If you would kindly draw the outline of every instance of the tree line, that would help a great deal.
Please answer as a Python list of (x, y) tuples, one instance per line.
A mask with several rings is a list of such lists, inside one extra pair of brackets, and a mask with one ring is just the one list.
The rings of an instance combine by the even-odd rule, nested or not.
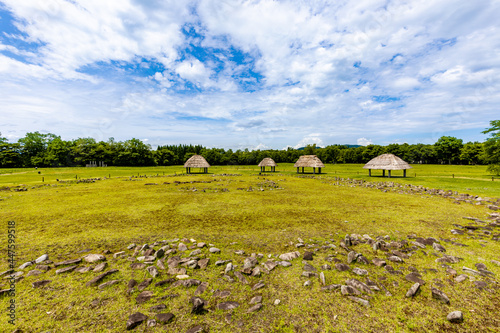
[(285, 150), (236, 150), (217, 148), (209, 148), (199, 145), (171, 145), (159, 146), (155, 149), (142, 141), (134, 138), (124, 141), (116, 141), (112, 138), (106, 141), (97, 141), (92, 138), (83, 138), (67, 141), (52, 133), (44, 134), (37, 132), (29, 132), (15, 143), (11, 143), (0, 135), (0, 167), (53, 167), (84, 166), (92, 161), (101, 161), (110, 166), (157, 166), (182, 165), (188, 158), (196, 154), (203, 155), (210, 165), (256, 165), (265, 157), (270, 157), (278, 163), (293, 163), (302, 155), (316, 154), (324, 163), (365, 163), (376, 156), (386, 153), (394, 154), (411, 164), (463, 164), (468, 165), (489, 164), (492, 172), (500, 173), (500, 121), (491, 121), (491, 127), (482, 133), (491, 133), (491, 137), (484, 142), (464, 142), (460, 139), (445, 135), (432, 144), (390, 144), (386, 146), (374, 145), (351, 147), (340, 145), (331, 145), (321, 148), (311, 145), (301, 149), (289, 148)]

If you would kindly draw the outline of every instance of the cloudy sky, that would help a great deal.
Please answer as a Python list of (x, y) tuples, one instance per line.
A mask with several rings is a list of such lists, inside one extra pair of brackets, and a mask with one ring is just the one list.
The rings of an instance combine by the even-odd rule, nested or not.
[(228, 148), (282, 148), (289, 146), (344, 144), (434, 143), (441, 135), (452, 135), (467, 141), (482, 141), (487, 137), (480, 133), (492, 120), (500, 118), (500, 1), (426, 0), (391, 1), (373, 0), (328, 1), (214, 0), (151, 1), (133, 0), (0, 0), (0, 132), (12, 142), (33, 131), (54, 133), (67, 140), (90, 136), (98, 140), (138, 138), (152, 145), (186, 143)]

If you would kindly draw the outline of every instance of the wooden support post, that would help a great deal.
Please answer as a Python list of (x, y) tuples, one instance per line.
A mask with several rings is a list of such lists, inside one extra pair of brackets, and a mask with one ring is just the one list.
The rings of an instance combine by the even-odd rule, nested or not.
[(42, 177), (42, 182), (44, 182), (44, 177)]
[(299, 173), (299, 167), (297, 167), (297, 173)]
[(369, 169), (369, 175), (371, 178), (371, 169)]
[(383, 177), (385, 177), (385, 170), (383, 170)]
[(319, 167), (319, 174), (321, 174), (321, 167)]
[(391, 178), (391, 170), (388, 170), (388, 178)]
[(404, 177), (406, 177), (406, 169), (404, 169), (403, 176)]
[(313, 167), (313, 174), (317, 173), (315, 171), (315, 169), (317, 168)]
[(302, 167), (302, 173), (304, 173), (304, 167)]

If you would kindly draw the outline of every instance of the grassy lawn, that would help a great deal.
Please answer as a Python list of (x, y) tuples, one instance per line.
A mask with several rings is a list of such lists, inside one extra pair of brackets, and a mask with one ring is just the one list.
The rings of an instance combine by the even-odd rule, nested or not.
[[(55, 274), (56, 267), (38, 276), (25, 277), (34, 265), (27, 268), (16, 288), (17, 326), (28, 332), (123, 332), (128, 316), (138, 311), (153, 319), (152, 305), (163, 304), (176, 316), (172, 323), (148, 327), (144, 323), (134, 330), (142, 332), (183, 332), (198, 323), (213, 332), (296, 332), (495, 331), (500, 325), (498, 317), (500, 298), (497, 281), (500, 270), (491, 260), (500, 261), (500, 242), (491, 239), (500, 229), (493, 227), (490, 235), (479, 231), (456, 235), (449, 231), (470, 222), (462, 217), (471, 216), (486, 221), (491, 211), (486, 207), (500, 197), (500, 179), (492, 181), (484, 166), (440, 166), (418, 165), (408, 172), (408, 178), (369, 177), (361, 165), (327, 165), (323, 174), (298, 177), (292, 164), (284, 164), (273, 174), (260, 175), (257, 166), (213, 167), (208, 175), (184, 175), (183, 167), (115, 168), (0, 169), (0, 188), (11, 187), (0, 192), (0, 219), (4, 225), (0, 242), (0, 272), (7, 269), (7, 221), (16, 220), (17, 267), (46, 253), (53, 262), (84, 257), (86, 253), (127, 252), (121, 259), (106, 254), (109, 269), (114, 268), (120, 270), (103, 281), (120, 280), (117, 284), (101, 290), (84, 286), (99, 272)], [(140, 282), (151, 276), (144, 270), (131, 270), (129, 258), (135, 251), (126, 249), (130, 243), (147, 244), (179, 238), (169, 244), (173, 247), (183, 240), (189, 247), (191, 239), (216, 246), (222, 252), (214, 254), (203, 248), (200, 257), (211, 258), (206, 270), (187, 268), (188, 276), (210, 284), (201, 297), (206, 300), (208, 312), (202, 315), (191, 314), (190, 299), (197, 288), (155, 286), (155, 282), (172, 277), (162, 270), (146, 290), (153, 291), (154, 299), (142, 304), (135, 302), (139, 291), (128, 294), (126, 285), (131, 278)], [(474, 269), (476, 263), (484, 263), (495, 277), (474, 276), (459, 284), (435, 259), (443, 255), (429, 246), (424, 249), (405, 249), (411, 256), (401, 264), (390, 263), (401, 275), (388, 273), (384, 268), (369, 264), (351, 263), (350, 268), (359, 267), (368, 271), (368, 276), (359, 276), (350, 271), (338, 272), (332, 258), (347, 264), (347, 253), (340, 245), (346, 234), (368, 235), (372, 238), (388, 236), (385, 242), (414, 241), (408, 235), (437, 238), (450, 255), (463, 258), (459, 263), (449, 265), (462, 275), (462, 266)], [(327, 284), (343, 284), (352, 277), (364, 282), (366, 277), (386, 287), (393, 296), (387, 296), (383, 290), (364, 296), (372, 306), (365, 307), (342, 295), (339, 290), (323, 291), (317, 277), (310, 278), (312, 286), (304, 287), (302, 254), (310, 250), (316, 254), (311, 262), (320, 274), (322, 265), (329, 264), (333, 269), (323, 271)], [(215, 266), (216, 260), (229, 260), (241, 270), (245, 257), (253, 253), (264, 255), (259, 264), (271, 259), (278, 261), (277, 255), (299, 250), (301, 257), (291, 261), (292, 267), (279, 267), (259, 277), (245, 276), (250, 283), (229, 282), (223, 277), (225, 265)], [(455, 203), (452, 199), (420, 193), (410, 194), (356, 186), (338, 178), (362, 180), (375, 183), (392, 182), (449, 190), (491, 198), (490, 203)], [(405, 294), (412, 283), (404, 278), (416, 267), (425, 282), (416, 298), (406, 298)], [(386, 252), (374, 250), (368, 243), (352, 245), (352, 249), (371, 261), (374, 257), (386, 259)], [(450, 297), (450, 305), (444, 304), (431, 297), (431, 287), (437, 287)], [(453, 310), (463, 311), (465, 319), (463, 324), (450, 324), (445, 317)], [(250, 299), (256, 295), (263, 295), (262, 309), (247, 314)], [(231, 311), (218, 310), (216, 305), (225, 301), (237, 301), (241, 306)], [(0, 331), (10, 332), (15, 328), (8, 324), (6, 313), (0, 314)], [(47, 287), (34, 289), (31, 282), (45, 279), (53, 280)], [(223, 299), (213, 295), (215, 290), (230, 290), (230, 296)], [(264, 288), (252, 292), (251, 286), (260, 281), (266, 283)], [(102, 178), (92, 183), (75, 183), (86, 178)], [(5, 310), (10, 299), (3, 295), (0, 304)], [(483, 290), (475, 287), (477, 281), (488, 282)], [(187, 258), (192, 250), (175, 254)], [(0, 289), (8, 288), (6, 280), (2, 279)], [(28, 191), (13, 191), (20, 184)], [(306, 245), (297, 249), (298, 237)], [(234, 254), (238, 250), (245, 250), (245, 255)], [(444, 241), (444, 239), (465, 245), (461, 246)], [(164, 243), (154, 246), (157, 251)]]

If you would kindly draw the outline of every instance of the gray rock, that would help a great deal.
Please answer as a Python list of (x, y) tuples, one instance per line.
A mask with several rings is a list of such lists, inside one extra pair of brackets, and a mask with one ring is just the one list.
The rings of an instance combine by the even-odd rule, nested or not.
[(158, 324), (157, 323), (155, 319), (148, 319), (147, 322), (147, 326), (150, 327), (154, 327)]
[(177, 249), (178, 251), (183, 252), (181, 251), (186, 251), (188, 249), (187, 246), (183, 243), (179, 243)]
[(267, 270), (272, 271), (277, 265), (277, 263), (273, 261), (268, 261), (263, 264), (263, 265)]
[(93, 270), (93, 272), (100, 272), (105, 271), (103, 270), (107, 267), (107, 263), (106, 262), (102, 262), (97, 265), (96, 266)]
[(136, 247), (136, 245), (137, 244), (133, 243), (129, 245), (128, 244), (127, 249), (129, 249), (130, 250)]
[(420, 278), (420, 274), (413, 272), (405, 276), (405, 279), (410, 282), (417, 283), (418, 283), (421, 285), (425, 285), (425, 281)]
[(191, 269), (196, 269), (198, 266), (198, 261), (193, 259), (194, 260), (191, 260), (185, 263), (186, 266)]
[(81, 273), (86, 273), (88, 272), (93, 268), (89, 267), (79, 267), (75, 269), (75, 271)]
[(254, 291), (260, 289), (266, 286), (265, 285), (263, 282), (260, 282), (256, 284), (252, 287), (253, 292)]
[(41, 263), (49, 258), (47, 254), (44, 254), (35, 260), (35, 264), (37, 264)]
[(434, 250), (441, 252), (446, 252), (446, 250), (441, 244), (437, 243), (433, 243), (432, 246)]
[(131, 279), (128, 283), (127, 288), (130, 289), (134, 288), (137, 284), (137, 281), (135, 279)]
[(201, 250), (200, 249), (196, 249), (192, 251), (189, 255), (189, 257), (197, 256), (197, 255), (201, 254)]
[(96, 277), (86, 283), (86, 286), (93, 286), (97, 285), (100, 281), (109, 275), (119, 271), (116, 269), (112, 269), (107, 272), (103, 273)]
[(341, 294), (344, 295), (361, 295), (362, 293), (360, 291), (353, 287), (348, 285), (342, 285), (341, 288)]
[(151, 291), (142, 291), (136, 298), (136, 300), (137, 304), (141, 304), (146, 302), (150, 300), (153, 296), (153, 292)]
[(224, 310), (231, 310), (236, 308), (239, 307), (239, 303), (232, 301), (228, 301), (230, 302), (226, 302), (220, 303), (217, 305), (217, 309)]
[(284, 267), (288, 267), (292, 265), (289, 261), (281, 261), (277, 263), (279, 264), (279, 265)]
[(259, 296), (255, 296), (250, 300), (249, 304), (250, 304), (262, 303), (262, 296), (258, 295)]
[(28, 267), (34, 264), (31, 262), (25, 262), (25, 263), (19, 266), (18, 269), (23, 270)]
[(491, 263), (496, 264), (494, 265), (500, 266), (500, 261), (495, 260), (491, 260)]
[(462, 323), (463, 321), (463, 315), (461, 311), (453, 311), (447, 315), (447, 320), (452, 323)]
[[(33, 289), (34, 288), (39, 288), (43, 287), (52, 282), (51, 280), (42, 280), (34, 282), (32, 284)], [(6, 289), (9, 290), (10, 292), (10, 289)]]
[(335, 263), (335, 268), (339, 271), (346, 271), (350, 270), (350, 267), (347, 265), (343, 263), (337, 263), (336, 265)]
[(306, 263), (303, 268), (303, 270), (309, 272), (314, 272), (318, 270), (313, 266), (308, 263)]
[(234, 270), (234, 266), (230, 261), (226, 266), (225, 270), (224, 271), (225, 274), (227, 274), (232, 271)]
[(195, 326), (187, 330), (186, 333), (202, 333), (206, 332), (203, 326), (199, 325)]
[(373, 258), (372, 261), (373, 264), (379, 267), (382, 267), (386, 265), (386, 261), (383, 260), (378, 258)]
[(105, 261), (106, 259), (106, 257), (102, 255), (98, 254), (89, 254), (85, 256), (84, 255), (83, 260), (87, 262), (92, 263), (100, 261)]
[(131, 263), (130, 266), (131, 269), (138, 270), (144, 269), (146, 266), (146, 264), (142, 263)]
[(321, 266), (321, 269), (324, 270), (331, 270), (331, 266), (327, 264), (325, 264)]
[(60, 274), (64, 273), (71, 272), (77, 268), (76, 264), (75, 266), (71, 266), (63, 268), (56, 270), (55, 274)]
[(205, 259), (201, 259), (198, 261), (198, 265), (200, 269), (206, 269), (207, 266), (210, 260), (209, 258), (203, 258)]
[(341, 288), (341, 285), (337, 284), (330, 284), (332, 285), (328, 285), (321, 287), (322, 292), (323, 291), (328, 291), (335, 290)]
[(197, 286), (201, 284), (201, 281), (194, 279), (186, 279), (184, 280), (179, 280), (173, 283), (172, 286), (173, 287), (182, 286), (186, 287)]
[(234, 274), (236, 278), (240, 281), (240, 283), (244, 284), (248, 284), (249, 283), (248, 281), (242, 273), (238, 271), (235, 271)]
[(204, 308), (206, 301), (203, 299), (199, 297), (192, 297), (190, 300), (193, 305), (191, 311), (192, 314), (203, 314), (205, 310)]
[(250, 313), (255, 312), (261, 309), (263, 305), (261, 303), (257, 303), (259, 304), (256, 304), (247, 310), (247, 313)]
[(365, 284), (362, 282), (356, 279), (348, 279), (346, 282), (347, 285), (362, 291), (368, 294), (373, 294), (373, 292), (370, 287)]
[(352, 272), (358, 275), (368, 275), (368, 271), (364, 269), (361, 269), (357, 267), (356, 267), (354, 268), (353, 268)]
[(215, 247), (211, 247), (209, 250), (209, 252), (214, 253), (220, 253), (221, 251), (221, 250)]
[(221, 291), (220, 290), (216, 290), (213, 295), (214, 297), (218, 297), (223, 298), (227, 297), (231, 295), (231, 292), (229, 290), (225, 290)]
[(407, 291), (406, 296), (407, 298), (414, 297), (419, 292), (420, 288), (420, 284), (418, 282), (416, 283), (410, 287), (411, 288)]
[(42, 272), (38, 270), (34, 269), (34, 270), (29, 271), (27, 275), (26, 275), (27, 277), (32, 276), (37, 276), (42, 274)]
[(200, 295), (204, 293), (208, 287), (208, 282), (202, 282), (197, 288), (194, 294), (195, 296)]
[(257, 259), (252, 257), (248, 257), (244, 260), (243, 271), (246, 274), (251, 274), (252, 270), (258, 263)]
[(254, 277), (260, 277), (261, 275), (261, 271), (259, 267), (257, 267), (259, 266), (255, 267), (252, 269), (251, 276)]
[(320, 272), (319, 276), (320, 282), (324, 287), (326, 285), (325, 276), (323, 272)]
[[(147, 278), (139, 284), (138, 284), (137, 288), (139, 291), (143, 291), (145, 289), (151, 284), (153, 279), (151, 278)], [(133, 288), (132, 286), (131, 288)]]
[(475, 266), (479, 271), (483, 270), (487, 270), (487, 266), (483, 263), (476, 263)]
[(462, 269), (464, 269), (462, 270), (476, 275), (481, 275), (481, 273), (475, 270), (468, 268), (464, 266)]
[(203, 248), (206, 247), (206, 243), (202, 242), (198, 242), (200, 243), (197, 243), (197, 247), (199, 248)]
[(399, 258), (401, 257), (395, 256), (391, 256), (386, 259), (393, 262), (402, 263), (404, 262), (403, 259)]
[(347, 256), (347, 263), (349, 264), (355, 261), (356, 261), (356, 260), (359, 255), (359, 254), (354, 251), (350, 251)]
[(305, 281), (303, 285), (306, 287), (313, 285), (311, 284), (313, 283), (309, 280)]
[(154, 256), (158, 259), (159, 259), (163, 258), (165, 254), (165, 250), (162, 248), (161, 248), (157, 251), (156, 252)]
[(469, 278), (468, 277), (466, 274), (463, 274), (459, 275), (455, 277), (455, 281), (458, 283), (465, 281), (465, 280)]
[(126, 328), (127, 330), (131, 330), (143, 323), (143, 322), (147, 320), (148, 317), (145, 315), (139, 312), (137, 312), (133, 314), (129, 316), (129, 317), (126, 324)]
[(448, 255), (444, 255), (444, 256), (435, 260), (436, 263), (458, 263), (460, 260), (460, 258), (454, 256)]
[(98, 288), (98, 289), (102, 289), (101, 290), (107, 287), (121, 282), (120, 280), (111, 280), (99, 285)]
[(278, 257), (283, 261), (289, 261), (298, 258), (300, 256), (300, 252), (298, 251), (294, 251), (296, 252), (291, 252), (282, 254)]
[(314, 254), (315, 253), (311, 252), (306, 251), (305, 253), (304, 251), (303, 260), (313, 261), (311, 260), (313, 260), (313, 256)]
[(176, 317), (171, 313), (160, 313), (155, 316), (157, 322), (161, 323), (162, 324), (166, 324), (173, 320)]
[(82, 260), (80, 259), (74, 259), (72, 260), (68, 260), (61, 262), (55, 263), (54, 266), (56, 267), (66, 265), (72, 265), (81, 263)]
[(185, 268), (181, 268), (169, 267), (167, 273), (171, 275), (185, 275), (187, 271)]
[(448, 297), (445, 293), (440, 290), (433, 287), (431, 289), (432, 297), (446, 304), (450, 304), (450, 301)]
[(348, 298), (366, 307), (371, 307), (370, 303), (369, 301), (358, 297), (352, 296), (348, 296)]

